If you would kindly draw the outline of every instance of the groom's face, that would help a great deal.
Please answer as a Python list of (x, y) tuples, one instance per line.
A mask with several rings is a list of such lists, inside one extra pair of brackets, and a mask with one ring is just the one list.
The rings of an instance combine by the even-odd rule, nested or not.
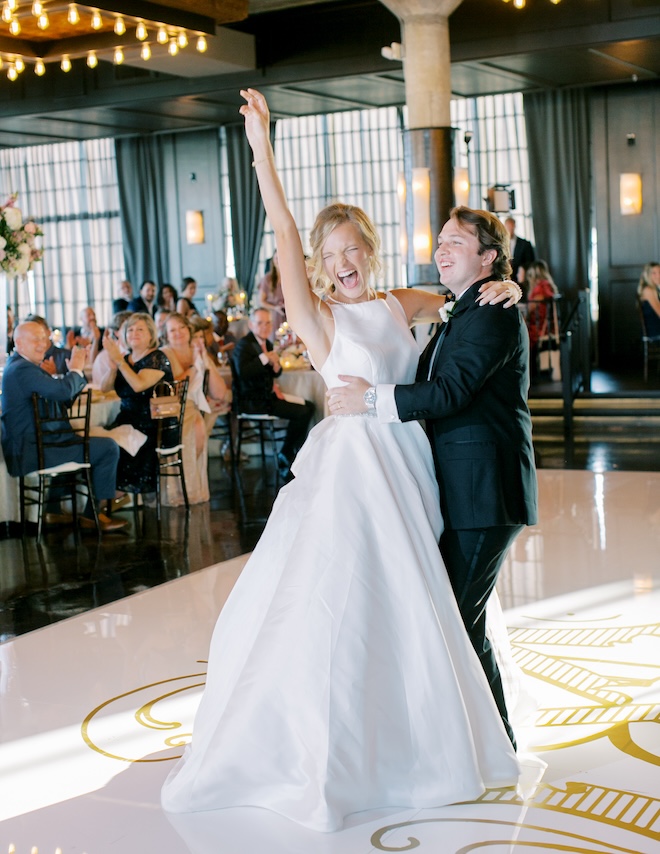
[(440, 282), (458, 296), (473, 283), (490, 274), (493, 262), (497, 253), (491, 249), (479, 254), (480, 245), (476, 234), (470, 226), (464, 226), (453, 218), (446, 222), (438, 236), (438, 246), (434, 257), (440, 276)]

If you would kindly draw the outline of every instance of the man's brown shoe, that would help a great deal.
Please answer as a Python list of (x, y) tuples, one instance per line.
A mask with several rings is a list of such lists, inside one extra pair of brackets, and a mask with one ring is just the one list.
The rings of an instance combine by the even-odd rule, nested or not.
[[(126, 527), (128, 523), (128, 520), (113, 519), (102, 513), (98, 513), (99, 523), (99, 529), (103, 532), (112, 532), (120, 530)], [(89, 529), (95, 529), (95, 525), (94, 520), (84, 516), (80, 516), (80, 524), (82, 528)]]

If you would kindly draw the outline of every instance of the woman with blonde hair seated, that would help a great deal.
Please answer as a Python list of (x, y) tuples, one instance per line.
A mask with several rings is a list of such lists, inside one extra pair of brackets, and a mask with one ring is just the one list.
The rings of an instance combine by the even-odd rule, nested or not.
[[(189, 383), (183, 430), (183, 456), (184, 474), (189, 501), (193, 504), (209, 500), (207, 461), (208, 455), (208, 435), (204, 415), (212, 411), (212, 404), (225, 403), (229, 398), (227, 386), (217, 367), (206, 352), (203, 337), (193, 338), (193, 328), (189, 320), (175, 311), (166, 318), (166, 344), (161, 348), (170, 361), (175, 379), (179, 380), (188, 377)], [(183, 503), (180, 486), (171, 479), (164, 502), (169, 506)]]
[(643, 317), (646, 334), (650, 337), (660, 337), (660, 262), (650, 262), (644, 266), (637, 289), (637, 296)]

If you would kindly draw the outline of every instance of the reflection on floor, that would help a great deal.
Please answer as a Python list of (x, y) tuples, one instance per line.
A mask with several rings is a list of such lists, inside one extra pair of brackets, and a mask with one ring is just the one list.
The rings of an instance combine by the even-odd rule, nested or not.
[(549, 764), (540, 786), (521, 793), (491, 790), (475, 802), (436, 809), (354, 815), (339, 834), (313, 834), (263, 810), (244, 808), (170, 820), (158, 809), (159, 786), (188, 736), (204, 679), (206, 652), (215, 619), (246, 559), (238, 556), (0, 644), (0, 851), (102, 854), (356, 854), (417, 849), (421, 852), (533, 851), (657, 853), (660, 848), (660, 664), (660, 570), (660, 473), (541, 470), (541, 521), (520, 535), (498, 585), (516, 657), (540, 706), (520, 738)]

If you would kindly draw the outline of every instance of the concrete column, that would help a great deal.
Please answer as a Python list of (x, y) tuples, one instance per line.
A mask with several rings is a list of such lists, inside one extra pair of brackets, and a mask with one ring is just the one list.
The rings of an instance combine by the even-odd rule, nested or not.
[[(451, 88), (451, 71), (448, 17), (462, 0), (380, 0), (383, 4), (400, 19), (402, 32), (403, 65), (408, 113), (408, 129), (405, 133), (404, 143), (406, 184), (410, 199), (412, 167), (425, 167), (430, 169), (431, 185), (431, 229), (434, 241), (454, 202), (453, 187), (453, 137), (450, 112)], [(414, 263), (412, 247), (409, 240), (408, 261), (408, 281), (410, 285), (437, 284), (438, 274), (434, 264), (418, 265)], [(412, 232), (410, 220), (408, 234)]]

